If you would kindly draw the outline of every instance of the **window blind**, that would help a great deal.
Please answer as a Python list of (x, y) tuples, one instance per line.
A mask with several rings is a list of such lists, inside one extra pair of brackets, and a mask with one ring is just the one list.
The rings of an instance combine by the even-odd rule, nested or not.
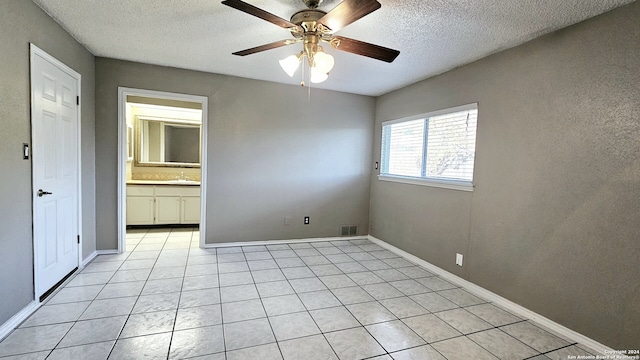
[(438, 115), (405, 121), (394, 121), (389, 124), (383, 125), (382, 133), (381, 160), (381, 174), (428, 179), (461, 181), (472, 182), (474, 165), (477, 122), (477, 105), (472, 108), (448, 113), (440, 111)]

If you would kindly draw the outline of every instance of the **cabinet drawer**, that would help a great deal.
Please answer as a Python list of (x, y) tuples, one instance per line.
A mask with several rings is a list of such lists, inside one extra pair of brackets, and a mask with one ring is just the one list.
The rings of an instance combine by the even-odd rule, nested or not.
[(157, 186), (155, 192), (156, 196), (200, 196), (200, 186), (183, 186), (177, 185), (179, 186)]
[(126, 190), (127, 192), (127, 196), (153, 196), (154, 194), (154, 186), (142, 185), (127, 185)]
[(199, 197), (200, 195), (200, 186), (183, 186), (183, 188), (181, 191), (181, 195), (184, 196), (195, 196)]

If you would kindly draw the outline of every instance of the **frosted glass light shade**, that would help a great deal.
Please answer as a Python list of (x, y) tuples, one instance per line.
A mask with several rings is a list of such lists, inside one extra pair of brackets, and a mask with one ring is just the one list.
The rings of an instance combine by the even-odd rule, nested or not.
[(286, 58), (279, 61), (280, 65), (285, 72), (288, 76), (293, 77), (293, 76), (297, 70), (300, 64), (300, 62), (299, 58), (295, 55), (291, 55), (287, 57)]
[(334, 65), (334, 57), (331, 55), (324, 52), (318, 52), (314, 55), (314, 59), (315, 67), (322, 73), (327, 73), (331, 71)]
[(328, 79), (328, 74), (320, 71), (315, 67), (312, 67), (310, 71), (310, 81), (313, 83), (319, 83), (323, 82)]

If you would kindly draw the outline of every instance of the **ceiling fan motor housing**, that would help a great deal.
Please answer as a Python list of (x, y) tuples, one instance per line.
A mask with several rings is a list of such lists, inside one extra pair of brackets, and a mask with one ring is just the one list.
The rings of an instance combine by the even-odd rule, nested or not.
[(291, 22), (303, 28), (301, 33), (298, 29), (292, 29), (292, 34), (294, 37), (303, 41), (303, 53), (307, 58), (311, 66), (312, 66), (315, 53), (318, 51), (320, 41), (325, 40), (323, 37), (322, 25), (317, 21), (327, 14), (326, 12), (315, 9), (307, 9), (296, 12), (291, 18)]
[(318, 23), (316, 22), (320, 19), (327, 13), (321, 10), (313, 9), (306, 9), (297, 12), (293, 14), (290, 21), (292, 23), (303, 27), (305, 31), (315, 31)]

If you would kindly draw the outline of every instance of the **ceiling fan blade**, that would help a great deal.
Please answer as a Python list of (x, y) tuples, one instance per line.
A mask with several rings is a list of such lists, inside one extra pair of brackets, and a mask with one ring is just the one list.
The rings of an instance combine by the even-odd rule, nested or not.
[(240, 51), (234, 52), (233, 55), (244, 56), (249, 55), (260, 52), (277, 48), (295, 43), (298, 41), (289, 39), (285, 40), (278, 41), (271, 43)]
[(372, 58), (390, 63), (394, 61), (396, 57), (400, 54), (400, 51), (353, 39), (340, 36), (333, 36), (333, 39), (337, 39), (338, 41), (332, 40), (331, 44), (333, 48), (343, 51)]
[(321, 24), (330, 29), (330, 33), (334, 33), (374, 11), (380, 8), (381, 4), (376, 0), (345, 0), (337, 6), (319, 20), (318, 20)]
[(247, 3), (240, 0), (225, 0), (221, 3), (241, 11), (257, 17), (272, 23), (283, 28), (288, 29), (293, 28), (297, 28), (298, 26), (288, 21), (266, 11)]

